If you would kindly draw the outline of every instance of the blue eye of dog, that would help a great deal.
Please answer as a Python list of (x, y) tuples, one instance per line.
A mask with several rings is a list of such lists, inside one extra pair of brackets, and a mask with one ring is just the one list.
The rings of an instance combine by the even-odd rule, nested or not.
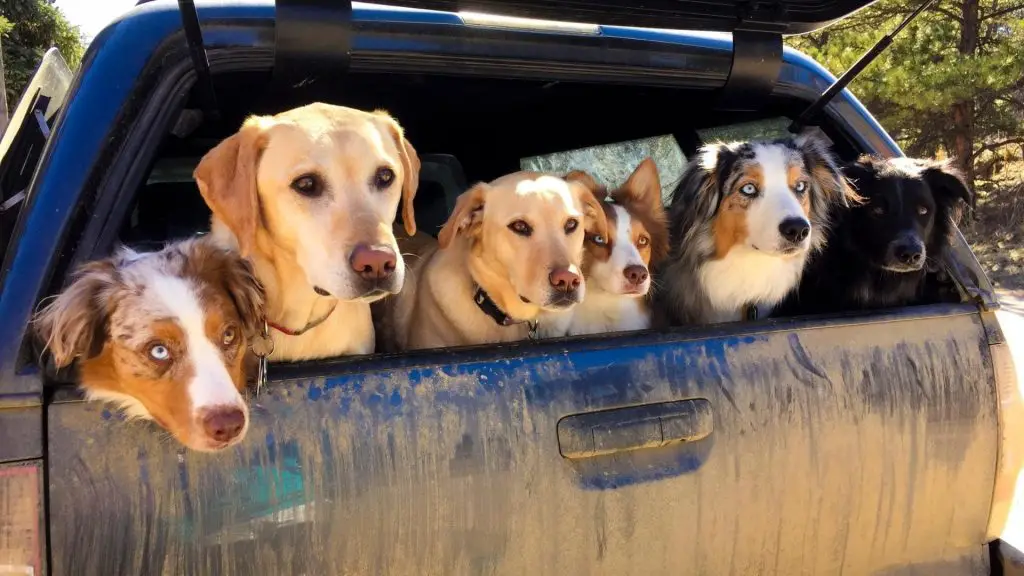
[(741, 193), (747, 196), (755, 196), (758, 194), (758, 190), (757, 186), (751, 183), (748, 183), (741, 187), (740, 190)]
[(374, 178), (374, 186), (377, 188), (382, 190), (388, 188), (393, 182), (395, 178), (395, 173), (390, 167), (380, 167), (376, 172)]
[(149, 347), (148, 353), (151, 359), (158, 362), (167, 362), (170, 358), (170, 351), (163, 343), (155, 343)]
[(594, 236), (590, 237), (590, 241), (597, 245), (598, 245), (602, 246), (606, 244), (606, 240), (603, 236), (599, 235), (592, 235)]
[(564, 230), (567, 235), (571, 234), (577, 230), (579, 222), (575, 219), (569, 219), (564, 226)]
[(305, 174), (293, 180), (291, 184), (291, 188), (301, 195), (308, 197), (319, 197), (323, 192), (323, 183), (319, 176), (315, 174)]
[(508, 228), (518, 235), (525, 237), (529, 237), (532, 233), (532, 227), (526, 222), (522, 220), (516, 220), (509, 224)]
[(796, 192), (802, 194), (807, 191), (808, 184), (805, 180), (801, 180), (796, 182), (794, 189)]
[(924, 216), (922, 215), (926, 215), (929, 213), (929, 209), (927, 207), (923, 206), (919, 206), (917, 210), (918, 214)]

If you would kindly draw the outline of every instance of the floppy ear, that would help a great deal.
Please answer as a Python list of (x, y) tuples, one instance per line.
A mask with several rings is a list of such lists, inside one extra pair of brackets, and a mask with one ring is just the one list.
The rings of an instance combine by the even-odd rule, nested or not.
[(708, 221), (714, 217), (727, 191), (723, 188), (738, 157), (725, 143), (704, 145), (688, 164), (680, 181), (673, 193), (669, 209), (670, 219), (673, 223)]
[(850, 206), (850, 201), (856, 197), (833, 155), (828, 149), (827, 144), (820, 138), (812, 134), (799, 135), (794, 140), (800, 150), (806, 168), (814, 185), (820, 192), (827, 205), (837, 203), (845, 207)]
[(575, 180), (569, 180), (569, 185), (574, 190), (579, 201), (584, 215), (584, 229), (593, 234), (608, 237), (608, 226), (607, 217), (601, 200), (598, 199), (595, 190)]
[(253, 117), (246, 121), (240, 131), (220, 143), (203, 157), (193, 174), (202, 195), (215, 217), (224, 222), (236, 237), (242, 256), (248, 256), (254, 244), (259, 217), (259, 203), (256, 178), (259, 156), (264, 145), (264, 119)]
[(472, 233), (476, 233), (482, 221), (486, 192), (489, 188), (487, 184), (479, 183), (461, 195), (457, 199), (455, 209), (438, 234), (438, 242), (441, 249), (448, 248), (455, 236), (468, 230)]
[(563, 178), (568, 182), (577, 182), (588, 188), (596, 194), (600, 194), (600, 192), (604, 190), (604, 187), (597, 182), (590, 174), (582, 170), (572, 170)]
[(960, 172), (954, 167), (950, 161), (918, 161), (923, 165), (922, 178), (932, 190), (937, 200), (950, 207), (956, 206), (958, 200), (962, 200), (969, 207), (971, 203), (973, 194)]
[(224, 251), (224, 256), (227, 260), (224, 274), (222, 278), (224, 285), (233, 301), (242, 321), (245, 332), (251, 336), (260, 332), (264, 315), (265, 293), (261, 283), (257, 279), (253, 268), (249, 261), (236, 254)]
[(395, 119), (382, 110), (375, 113), (386, 121), (392, 136), (398, 148), (403, 168), (402, 213), (404, 228), (409, 237), (415, 236), (417, 229), (414, 211), (414, 198), (418, 188), (421, 164), (416, 151), (411, 144), (404, 136), (404, 131)]
[(73, 283), (34, 316), (32, 324), (37, 334), (51, 353), (57, 368), (70, 365), (77, 356), (86, 355), (90, 357), (97, 355), (102, 349), (106, 335), (109, 316), (115, 304), (112, 300), (113, 293), (119, 287), (119, 278), (113, 258), (85, 264), (77, 271)]
[(265, 293), (263, 287), (256, 277), (251, 263), (236, 252), (219, 247), (205, 237), (192, 243), (186, 263), (193, 273), (207, 282), (219, 282), (231, 299), (238, 313), (246, 335), (251, 336), (261, 331), (264, 314)]

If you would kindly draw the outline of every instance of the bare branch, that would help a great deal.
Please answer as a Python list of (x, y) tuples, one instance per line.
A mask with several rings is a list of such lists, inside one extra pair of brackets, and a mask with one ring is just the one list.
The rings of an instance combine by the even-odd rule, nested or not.
[(1004, 8), (982, 15), (978, 21), (982, 21), (1000, 17), (1016, 11), (1020, 11), (1024, 10), (1024, 3), (1020, 3)]
[(972, 161), (978, 157), (983, 153), (989, 151), (993, 151), (1003, 147), (1015, 144), (1024, 145), (1024, 138), (1017, 137), (1019, 138), (1011, 138), (1004, 140), (983, 145), (973, 152), (971, 157)]

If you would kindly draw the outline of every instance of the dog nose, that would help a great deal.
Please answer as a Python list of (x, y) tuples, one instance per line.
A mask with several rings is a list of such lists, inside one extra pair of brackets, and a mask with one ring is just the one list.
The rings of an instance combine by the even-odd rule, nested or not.
[(372, 247), (364, 244), (360, 244), (355, 247), (350, 256), (350, 264), (353, 270), (363, 278), (369, 280), (378, 280), (387, 278), (394, 272), (397, 262), (397, 257), (394, 251), (389, 248), (381, 246)]
[(779, 227), (779, 231), (783, 238), (790, 242), (795, 243), (801, 242), (807, 238), (810, 232), (810, 223), (806, 220), (802, 218), (787, 218), (780, 223)]
[(912, 266), (920, 266), (924, 260), (924, 253), (923, 248), (920, 244), (911, 242), (903, 242), (895, 246), (893, 250), (893, 254), (896, 260), (905, 265)]
[(628, 282), (634, 285), (639, 286), (648, 279), (649, 275), (648, 270), (643, 265), (630, 265), (625, 268), (623, 273)]
[(579, 274), (566, 267), (561, 267), (551, 271), (549, 275), (549, 281), (552, 287), (563, 292), (571, 292), (575, 290), (580, 286), (581, 278)]
[(227, 442), (237, 437), (241, 432), (245, 425), (245, 415), (241, 409), (237, 408), (218, 408), (208, 413), (203, 417), (202, 424), (204, 432), (211, 438), (219, 442)]

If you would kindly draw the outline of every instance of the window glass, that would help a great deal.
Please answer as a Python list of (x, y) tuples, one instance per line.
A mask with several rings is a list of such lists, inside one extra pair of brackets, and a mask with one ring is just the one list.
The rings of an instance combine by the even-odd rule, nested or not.
[(673, 136), (664, 135), (617, 143), (590, 147), (525, 158), (520, 161), (521, 169), (564, 175), (573, 170), (584, 170), (594, 177), (598, 182), (610, 188), (623, 184), (639, 163), (649, 157), (653, 158), (657, 166), (662, 187), (662, 197), (665, 204), (681, 178), (687, 159)]

